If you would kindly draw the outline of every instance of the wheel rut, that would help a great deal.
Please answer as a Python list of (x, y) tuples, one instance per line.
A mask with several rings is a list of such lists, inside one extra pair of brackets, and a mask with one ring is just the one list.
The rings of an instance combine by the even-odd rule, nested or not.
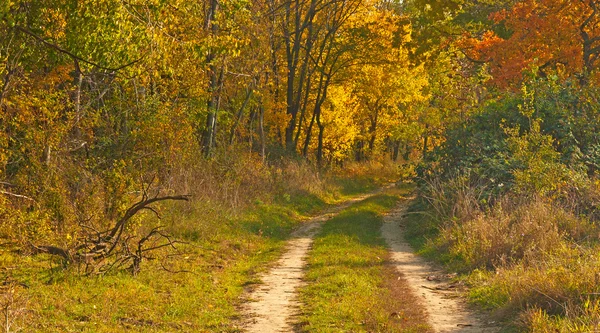
[(294, 331), (294, 319), (298, 315), (300, 304), (297, 298), (297, 290), (304, 285), (304, 277), (308, 254), (312, 246), (314, 238), (320, 230), (323, 223), (354, 203), (363, 200), (382, 191), (378, 190), (369, 194), (349, 200), (310, 220), (293, 232), (286, 246), (283, 254), (273, 267), (267, 272), (258, 278), (263, 282), (247, 295), (248, 301), (242, 307), (242, 313), (243, 321), (241, 326), (244, 331), (251, 333), (288, 332)]
[(382, 232), (391, 252), (392, 263), (400, 274), (406, 280), (413, 291), (418, 295), (427, 311), (430, 324), (435, 332), (446, 333), (487, 333), (498, 332), (499, 328), (494, 326), (492, 322), (488, 322), (468, 309), (460, 294), (455, 288), (456, 286), (449, 282), (451, 278), (441, 270), (436, 269), (422, 258), (415, 254), (411, 246), (405, 241), (402, 230), (403, 226), (402, 221), (407, 207), (406, 203), (402, 203), (385, 217)]

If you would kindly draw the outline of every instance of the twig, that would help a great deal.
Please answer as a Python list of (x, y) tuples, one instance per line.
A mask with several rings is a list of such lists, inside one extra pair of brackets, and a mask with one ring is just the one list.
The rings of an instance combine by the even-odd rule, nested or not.
[[(37, 40), (45, 45), (69, 56), (76, 62), (76, 66), (79, 67), (77, 63), (79, 61), (93, 66), (102, 69), (109, 71), (115, 72), (130, 66), (142, 60), (144, 58), (137, 59), (131, 62), (121, 66), (117, 67), (106, 67), (94, 62), (83, 58), (55, 44), (50, 42), (39, 36), (30, 30), (24, 27), (18, 26), (14, 26), (17, 30), (31, 36)], [(79, 68), (76, 69), (80, 72), (82, 71)]]
[(1, 190), (0, 189), (0, 194), (2, 194), (10, 196), (27, 200), (35, 202), (35, 200), (27, 196), (19, 194), (16, 194), (14, 193)]

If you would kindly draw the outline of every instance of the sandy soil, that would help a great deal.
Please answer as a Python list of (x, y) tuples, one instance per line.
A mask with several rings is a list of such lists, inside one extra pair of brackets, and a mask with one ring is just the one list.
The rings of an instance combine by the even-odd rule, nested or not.
[(307, 263), (306, 259), (314, 238), (320, 229), (322, 224), (339, 212), (354, 203), (381, 192), (376, 191), (370, 194), (353, 199), (335, 207), (324, 214), (314, 218), (304, 224), (292, 234), (292, 238), (288, 243), (282, 256), (270, 271), (260, 277), (262, 284), (248, 294), (249, 302), (245, 303), (242, 309), (243, 319), (242, 328), (247, 332), (253, 333), (284, 332), (293, 332), (293, 319), (299, 312), (299, 303), (297, 299), (297, 289), (303, 285), (304, 270)]
[(451, 277), (443, 272), (434, 268), (422, 258), (414, 254), (414, 251), (404, 239), (402, 229), (402, 220), (406, 208), (406, 204), (402, 204), (387, 215), (381, 232), (390, 248), (393, 264), (401, 275), (407, 281), (414, 291), (421, 299), (423, 305), (427, 311), (430, 324), (436, 332), (455, 332), (466, 333), (497, 332), (499, 328), (493, 327), (493, 323), (487, 322), (469, 310), (457, 290), (457, 285), (451, 283)]

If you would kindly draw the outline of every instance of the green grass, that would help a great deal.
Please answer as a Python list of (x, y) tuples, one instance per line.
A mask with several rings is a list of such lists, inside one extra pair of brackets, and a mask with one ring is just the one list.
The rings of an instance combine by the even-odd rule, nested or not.
[(439, 252), (433, 245), (431, 241), (435, 239), (439, 236), (439, 225), (431, 216), (432, 213), (426, 203), (420, 197), (411, 203), (408, 209), (404, 223), (404, 235), (406, 240), (416, 251), (420, 255), (430, 260), (434, 260), (440, 262), (448, 262), (450, 258), (442, 257), (444, 254)]
[(378, 181), (371, 178), (365, 177), (360, 177), (355, 179), (341, 178), (337, 179), (336, 184), (340, 187), (339, 193), (344, 196), (352, 196), (362, 193), (366, 190), (364, 189), (373, 190), (381, 185), (381, 181)]
[[(9, 271), (10, 279), (28, 286), (17, 291), (28, 301), (27, 308), (31, 312), (32, 322), (23, 322), (27, 332), (98, 332), (237, 331), (234, 322), (238, 314), (236, 307), (239, 302), (245, 286), (253, 282), (255, 274), (277, 257), (288, 234), (300, 218), (291, 210), (275, 206), (261, 206), (237, 218), (228, 218), (211, 224), (214, 229), (202, 236), (195, 235), (189, 245), (180, 246), (181, 255), (167, 260), (163, 253), (161, 262), (147, 261), (143, 263), (141, 274), (134, 277), (125, 272), (118, 272), (99, 277), (85, 277), (77, 274), (76, 268), (65, 269), (52, 259), (45, 256), (25, 257), (13, 256), (14, 263), (13, 270)], [(189, 223), (202, 217), (191, 214), (181, 223)], [(161, 268), (161, 263), (173, 271), (187, 271), (173, 274)]]
[(362, 201), (350, 207), (325, 223), (322, 230), (316, 238), (309, 259), (309, 266), (306, 278), (308, 285), (301, 290), (301, 299), (303, 304), (301, 322), (301, 330), (309, 332), (371, 332), (424, 331), (428, 328), (419, 322), (407, 329), (403, 315), (391, 316), (392, 313), (403, 313), (395, 308), (393, 297), (386, 284), (390, 278), (387, 265), (388, 251), (379, 231), (383, 222), (383, 214), (393, 208), (399, 201), (399, 194), (405, 194), (406, 190), (393, 190)]
[[(172, 203), (162, 207), (163, 220), (159, 222), (166, 225), (170, 233), (190, 244), (178, 246), (180, 255), (172, 256), (173, 252), (158, 252), (156, 261), (143, 261), (140, 275), (132, 276), (125, 272), (113, 272), (106, 275), (86, 277), (78, 274), (77, 267), (63, 267), (59, 261), (46, 255), (28, 256), (4, 249), (0, 254), (0, 281), (11, 281), (16, 297), (9, 303), (13, 309), (26, 309), (13, 315), (17, 326), (29, 332), (240, 332), (237, 323), (243, 293), (248, 286), (257, 282), (257, 273), (266, 270), (279, 255), (291, 231), (309, 216), (351, 196), (336, 184), (330, 192), (320, 194), (296, 193), (267, 202), (257, 201), (254, 206), (240, 213), (233, 214), (210, 203)], [(371, 190), (371, 186), (356, 185), (352, 195)], [(6, 288), (0, 289), (0, 306), (8, 302)], [(143, 223), (159, 223), (149, 218)]]

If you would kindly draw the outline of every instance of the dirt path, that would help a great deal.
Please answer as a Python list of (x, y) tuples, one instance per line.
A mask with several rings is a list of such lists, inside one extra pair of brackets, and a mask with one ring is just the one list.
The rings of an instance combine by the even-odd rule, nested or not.
[(339, 212), (354, 203), (379, 193), (380, 190), (345, 202), (335, 207), (324, 214), (310, 220), (292, 234), (292, 238), (288, 243), (283, 255), (271, 270), (260, 277), (262, 284), (248, 295), (250, 301), (243, 306), (242, 311), (244, 319), (242, 326), (245, 331), (250, 333), (287, 332), (293, 332), (293, 325), (292, 321), (299, 311), (299, 303), (297, 299), (297, 291), (303, 284), (304, 270), (308, 253), (312, 245), (314, 237), (320, 229), (322, 224)]
[(492, 327), (467, 309), (457, 292), (449, 282), (447, 277), (440, 271), (435, 269), (422, 258), (414, 254), (414, 251), (404, 239), (402, 231), (402, 220), (407, 204), (402, 204), (386, 216), (382, 230), (382, 234), (390, 248), (393, 262), (396, 268), (407, 281), (417, 295), (419, 295), (428, 313), (430, 324), (436, 332), (478, 333), (487, 332), (498, 332), (497, 328)]

